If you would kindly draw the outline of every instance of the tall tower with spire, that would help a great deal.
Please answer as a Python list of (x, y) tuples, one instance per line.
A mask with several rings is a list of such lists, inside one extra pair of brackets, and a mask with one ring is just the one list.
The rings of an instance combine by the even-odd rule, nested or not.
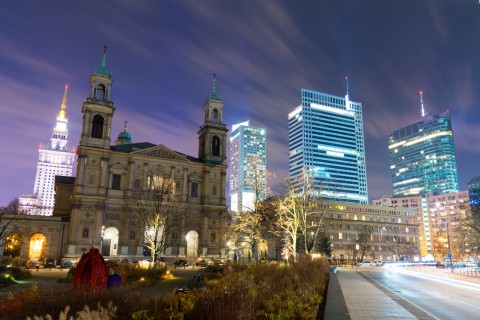
[(71, 177), (73, 173), (73, 166), (75, 154), (74, 150), (68, 150), (68, 120), (66, 114), (68, 85), (66, 85), (59, 114), (57, 116), (56, 124), (54, 128), (48, 145), (40, 145), (39, 150), (39, 155), (37, 163), (36, 178), (35, 178), (33, 195), (21, 195), (19, 198), (20, 210), (25, 210), (26, 214), (49, 216), (53, 214), (54, 200), (54, 188), (55, 176), (67, 176)]
[(115, 109), (111, 100), (112, 75), (106, 69), (106, 51), (107, 47), (105, 45), (100, 69), (95, 69), (90, 78), (90, 93), (88, 98), (83, 104), (82, 110), (83, 116), (83, 122), (80, 142), (80, 146), (99, 148), (106, 149), (110, 149), (112, 119)]
[(206, 101), (204, 105), (204, 122), (199, 131), (198, 130), (199, 138), (199, 154), (198, 158), (209, 164), (219, 164), (226, 165), (226, 138), (228, 129), (225, 123), (223, 123), (223, 101), (216, 95), (216, 77), (214, 73), (212, 89), (210, 96)]

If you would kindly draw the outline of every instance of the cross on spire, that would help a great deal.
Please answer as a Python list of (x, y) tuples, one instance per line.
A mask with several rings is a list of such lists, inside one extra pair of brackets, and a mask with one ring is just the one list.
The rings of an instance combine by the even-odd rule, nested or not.
[(127, 125), (128, 121), (127, 120), (123, 121), (124, 123), (124, 132), (127, 132)]

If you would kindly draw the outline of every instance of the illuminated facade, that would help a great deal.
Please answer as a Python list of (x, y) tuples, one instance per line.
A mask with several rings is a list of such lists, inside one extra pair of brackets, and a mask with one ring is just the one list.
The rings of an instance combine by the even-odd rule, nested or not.
[(453, 137), (449, 111), (439, 114), (427, 114), (420, 121), (395, 131), (389, 135), (389, 143), (390, 165), (394, 197), (400, 196), (417, 195), (430, 192), (447, 193), (459, 192), (458, 180)]
[(389, 208), (382, 206), (325, 201), (320, 204), (325, 213), (325, 235), (329, 238), (332, 245), (332, 259), (342, 261), (360, 260), (361, 254), (357, 241), (360, 234), (365, 233), (369, 235), (365, 252), (364, 260), (371, 260), (375, 259), (393, 261), (403, 260), (414, 261), (420, 260), (420, 237), (418, 216), (415, 210), (404, 208)]
[(75, 150), (68, 150), (68, 119), (66, 115), (66, 107), (68, 86), (66, 86), (64, 95), (61, 106), (61, 109), (57, 117), (56, 124), (53, 130), (49, 145), (40, 145), (37, 166), (33, 195), (26, 195), (22, 194), (19, 198), (19, 209), (31, 215), (39, 215), (48, 216), (52, 215), (54, 206), (54, 188), (55, 176), (72, 176), (75, 154)]
[(429, 193), (415, 196), (393, 197), (383, 197), (372, 201), (373, 205), (412, 209), (415, 210), (419, 218), (420, 225), (421, 245), (421, 253), (422, 257), (426, 257), (430, 256), (441, 260), (445, 252), (445, 242), (447, 238), (447, 229), (449, 229), (449, 236), (452, 235), (451, 240), (452, 252), (454, 257), (460, 259), (469, 254), (468, 241), (461, 241), (453, 237), (455, 230), (459, 225), (459, 221), (466, 215), (469, 210), (469, 196), (468, 191), (461, 191), (459, 192), (444, 194), (437, 194)]
[(288, 115), (289, 125), (289, 173), (292, 181), (298, 181), (303, 174), (314, 177), (314, 187), (319, 197), (331, 200), (368, 204), (368, 198), (363, 126), (362, 109), (362, 104), (349, 100), (348, 93), (344, 98), (305, 89), (301, 89), (302, 103)]
[(253, 210), (254, 202), (263, 200), (266, 195), (266, 129), (254, 127), (249, 125), (249, 120), (232, 126), (232, 131), (230, 139), (230, 189), (231, 211), (249, 211)]

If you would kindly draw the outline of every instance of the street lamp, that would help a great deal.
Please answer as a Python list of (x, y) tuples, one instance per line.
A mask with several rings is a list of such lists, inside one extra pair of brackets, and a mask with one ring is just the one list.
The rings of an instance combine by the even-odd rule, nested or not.
[(105, 227), (106, 226), (102, 225), (101, 232), (101, 238), (100, 247), (100, 251), (102, 254), (102, 249), (104, 236), (105, 232)]

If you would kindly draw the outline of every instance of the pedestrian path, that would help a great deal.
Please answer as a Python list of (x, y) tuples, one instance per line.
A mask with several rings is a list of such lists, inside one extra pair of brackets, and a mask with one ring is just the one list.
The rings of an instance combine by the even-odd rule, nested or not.
[(353, 269), (345, 268), (331, 274), (326, 304), (325, 319), (330, 320), (342, 320), (350, 319), (354, 320), (375, 319), (400, 319), (405, 320), (417, 318), (379, 289), (372, 284)]

